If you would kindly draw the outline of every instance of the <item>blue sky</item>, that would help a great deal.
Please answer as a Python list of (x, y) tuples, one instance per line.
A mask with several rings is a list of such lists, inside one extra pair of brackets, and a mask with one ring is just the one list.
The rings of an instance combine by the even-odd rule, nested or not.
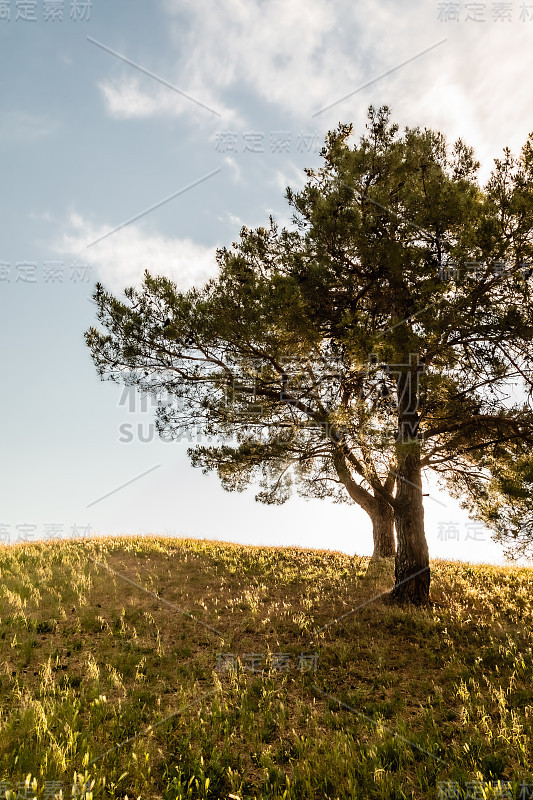
[[(216, 478), (191, 467), (185, 451), (192, 442), (166, 443), (156, 439), (153, 409), (124, 395), (122, 387), (98, 379), (82, 334), (96, 320), (91, 295), (97, 279), (116, 294), (140, 282), (144, 269), (171, 276), (183, 290), (215, 274), (214, 249), (236, 240), (241, 226), (265, 225), (271, 213), (280, 224), (289, 224), (290, 211), (284, 199), (285, 186), (302, 187), (305, 167), (318, 166), (323, 137), (340, 122), (354, 122), (356, 137), (363, 132), (368, 104), (389, 104), (398, 124), (436, 127), (453, 140), (459, 136), (475, 147), (484, 180), (505, 145), (518, 153), (532, 127), (533, 2), (494, 3), (382, 2), (331, 0), (151, 0), (96, 0), (85, 2), (38, 0), (0, 0), (0, 157), (1, 169), (0, 266), (1, 350), (3, 371), (0, 536), (5, 542), (87, 531), (92, 534), (149, 533), (225, 539), (256, 544), (293, 544), (371, 554), (371, 523), (358, 507), (294, 498), (280, 508), (258, 505), (252, 489), (241, 494), (223, 492)], [(500, 562), (502, 554), (483, 527), (471, 523), (458, 504), (426, 483), (425, 516), (431, 557)]]

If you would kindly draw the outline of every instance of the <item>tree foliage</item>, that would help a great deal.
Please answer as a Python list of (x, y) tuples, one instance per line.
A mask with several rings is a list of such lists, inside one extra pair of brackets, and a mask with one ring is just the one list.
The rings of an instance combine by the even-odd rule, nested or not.
[[(432, 470), (442, 483), (485, 519), (496, 519), (492, 494), (516, 459), (526, 459), (533, 437), (531, 271), (526, 268), (533, 262), (533, 134), (517, 159), (506, 149), (483, 190), (478, 186), (475, 153), (460, 139), (450, 148), (441, 132), (407, 127), (401, 136), (386, 107), (370, 109), (366, 135), (351, 147), (352, 125), (341, 125), (327, 136), (320, 170), (306, 170), (307, 181), (301, 192), (286, 191), (294, 212), (292, 229), (280, 229), (271, 217), (269, 227), (241, 230), (239, 241), (217, 251), (218, 278), (182, 294), (171, 280), (146, 273), (141, 289), (126, 288), (124, 303), (97, 285), (94, 296), (104, 333), (92, 327), (85, 336), (101, 377), (130, 383), (161, 398), (156, 421), (161, 435), (178, 437), (193, 428), (223, 441), (189, 448), (193, 465), (217, 472), (225, 488), (239, 490), (259, 480), (258, 501), (284, 503), (294, 487), (303, 495), (356, 502), (370, 514), (394, 514), (398, 538), (396, 597), (421, 602), (428, 596), (429, 570), (423, 525), (422, 470)], [(531, 472), (513, 472), (513, 481), (524, 491)], [(513, 494), (502, 490), (498, 510), (504, 513)], [(509, 401), (508, 390), (517, 383), (517, 395)]]

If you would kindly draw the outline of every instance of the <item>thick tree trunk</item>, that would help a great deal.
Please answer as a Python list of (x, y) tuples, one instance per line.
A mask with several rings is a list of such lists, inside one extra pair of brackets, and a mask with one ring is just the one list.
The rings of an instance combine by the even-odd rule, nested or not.
[(394, 513), (397, 541), (395, 564), (395, 585), (390, 597), (397, 603), (412, 603), (418, 606), (429, 605), (430, 570), (429, 565), (429, 555), (424, 526), (424, 515), (420, 458), (421, 446), (418, 429), (417, 398), (417, 386), (409, 373), (403, 373), (398, 377), (399, 417), (399, 426), (396, 450), (398, 466)]
[(429, 601), (430, 572), (429, 565), (429, 555), (424, 528), (424, 512), (422, 500), (421, 474), (418, 453), (408, 455), (397, 477), (396, 499), (399, 507), (394, 516), (397, 536), (397, 546), (395, 564), (395, 584), (391, 597), (400, 604), (410, 602), (418, 606), (427, 605)]
[(372, 520), (373, 530), (373, 541), (374, 549), (372, 558), (378, 558), (394, 556), (396, 548), (394, 534), (394, 515), (391, 506), (385, 501), (378, 498), (376, 501), (376, 508), (370, 515)]

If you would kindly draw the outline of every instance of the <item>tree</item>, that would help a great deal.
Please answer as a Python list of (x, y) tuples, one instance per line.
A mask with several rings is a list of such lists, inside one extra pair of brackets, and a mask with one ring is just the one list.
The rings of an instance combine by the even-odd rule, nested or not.
[(511, 380), (530, 387), (533, 320), (530, 276), (525, 269), (533, 253), (533, 134), (517, 160), (506, 150), (483, 191), (478, 185), (473, 150), (459, 140), (450, 149), (442, 133), (407, 127), (401, 137), (387, 107), (370, 108), (366, 135), (350, 148), (351, 125), (341, 125), (327, 136), (320, 170), (306, 170), (308, 182), (298, 194), (287, 189), (287, 198), (294, 210), (294, 230), (279, 229), (271, 218), (269, 228), (242, 229), (239, 242), (217, 251), (219, 276), (202, 287), (181, 294), (170, 280), (146, 274), (141, 290), (125, 289), (127, 304), (115, 299), (98, 284), (94, 296), (105, 334), (92, 327), (85, 336), (101, 377), (127, 382), (160, 396), (165, 391), (172, 401), (158, 405), (158, 432), (177, 436), (201, 422), (205, 435), (233, 437), (232, 442), (189, 449), (193, 465), (216, 471), (226, 489), (241, 489), (261, 475), (261, 502), (284, 502), (294, 481), (303, 495), (352, 499), (373, 518), (376, 543), (379, 526), (391, 540), (393, 518), (397, 536), (394, 601), (424, 604), (429, 601), (430, 567), (424, 524), (422, 470), (434, 470), (441, 483), (467, 499), (486, 518), (483, 495), (505, 460), (525, 451), (533, 439), (533, 415), (527, 398), (508, 403), (503, 393)]

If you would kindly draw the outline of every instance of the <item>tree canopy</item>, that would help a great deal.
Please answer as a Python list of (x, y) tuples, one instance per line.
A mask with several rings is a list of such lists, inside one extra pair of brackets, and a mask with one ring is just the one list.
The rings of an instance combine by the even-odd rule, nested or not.
[(319, 170), (307, 169), (304, 189), (285, 194), (294, 212), (292, 229), (280, 229), (271, 217), (268, 226), (241, 230), (239, 241), (217, 251), (218, 276), (200, 287), (181, 293), (170, 279), (145, 272), (143, 286), (125, 289), (126, 302), (115, 298), (98, 283), (94, 294), (98, 319), (106, 331), (90, 328), (85, 338), (101, 377), (127, 383), (160, 398), (156, 424), (161, 435), (177, 437), (194, 429), (222, 441), (189, 448), (192, 465), (217, 471), (224, 488), (237, 491), (259, 480), (258, 501), (284, 503), (294, 487), (303, 495), (358, 503), (372, 517), (377, 554), (393, 553), (393, 520), (397, 538), (395, 600), (422, 604), (429, 600), (429, 556), (425, 537), (422, 472), (431, 469), (442, 484), (482, 518), (501, 528), (518, 511), (512, 500), (527, 503), (533, 423), (531, 268), (533, 261), (533, 133), (517, 159), (506, 149), (483, 190), (478, 184), (475, 152), (460, 139), (451, 148), (439, 131), (409, 127), (400, 135), (387, 107), (369, 107), (367, 132), (351, 147), (352, 125), (342, 125), (327, 135)]

